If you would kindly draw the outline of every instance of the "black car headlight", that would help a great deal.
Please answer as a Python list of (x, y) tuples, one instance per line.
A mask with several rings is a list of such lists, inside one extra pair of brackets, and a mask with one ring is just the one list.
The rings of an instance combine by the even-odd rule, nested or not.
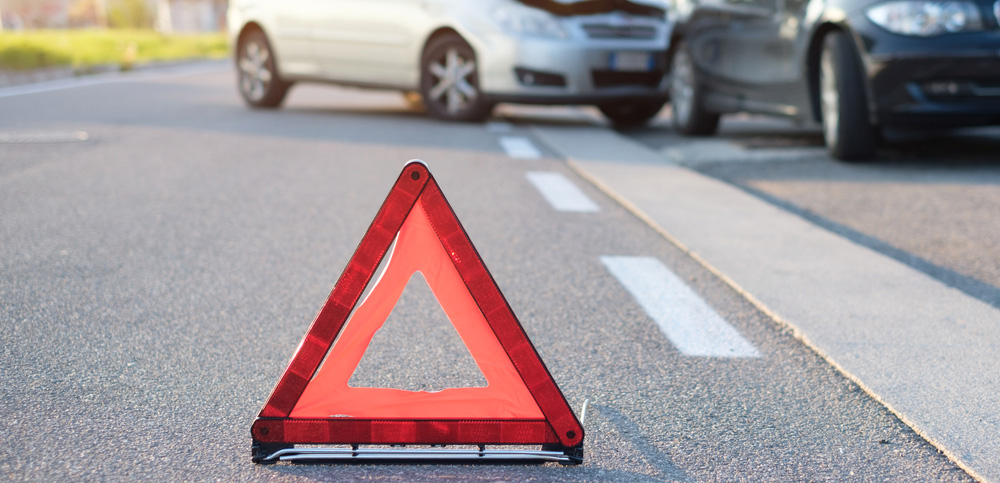
[(881, 27), (896, 34), (925, 37), (951, 33), (975, 31), (983, 29), (982, 17), (976, 4), (969, 1), (940, 1), (903, 0), (882, 3), (869, 8), (866, 12), (867, 18)]

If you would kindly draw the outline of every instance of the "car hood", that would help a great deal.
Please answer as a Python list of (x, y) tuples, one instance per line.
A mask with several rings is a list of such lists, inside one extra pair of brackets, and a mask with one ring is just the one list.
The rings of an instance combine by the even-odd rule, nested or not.
[(615, 12), (623, 12), (633, 15), (663, 18), (665, 14), (665, 9), (650, 4), (626, 0), (518, 0), (522, 4), (543, 10), (559, 16), (591, 15)]

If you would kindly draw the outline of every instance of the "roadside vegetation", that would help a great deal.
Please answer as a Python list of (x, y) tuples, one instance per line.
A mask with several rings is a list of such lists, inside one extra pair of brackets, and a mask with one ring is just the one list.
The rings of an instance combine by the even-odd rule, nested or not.
[(6, 31), (0, 32), (0, 70), (28, 70), (49, 67), (71, 67), (84, 71), (94, 67), (112, 65), (124, 70), (130, 69), (137, 64), (159, 61), (206, 58), (223, 58), (228, 54), (225, 33), (166, 35), (150, 30), (87, 29), (83, 30), (68, 30)]

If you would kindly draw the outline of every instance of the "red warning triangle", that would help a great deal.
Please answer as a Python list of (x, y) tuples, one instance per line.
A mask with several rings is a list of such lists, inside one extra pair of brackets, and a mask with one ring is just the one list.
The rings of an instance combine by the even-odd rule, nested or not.
[[(327, 300), (252, 427), (256, 461), (260, 461), (271, 450), (293, 444), (491, 444), (546, 445), (566, 450), (582, 447), (584, 431), (500, 291), (426, 166), (418, 161), (407, 163)], [(433, 392), (371, 387), (351, 387), (348, 383), (377, 330), (384, 324), (412, 275), (421, 273), (487, 381), (486, 387), (451, 388)], [(384, 267), (367, 294), (363, 293), (380, 267)]]

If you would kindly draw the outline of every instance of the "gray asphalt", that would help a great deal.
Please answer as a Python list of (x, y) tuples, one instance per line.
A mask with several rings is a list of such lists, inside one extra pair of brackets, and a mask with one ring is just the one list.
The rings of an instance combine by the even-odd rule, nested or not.
[(670, 131), (666, 109), (658, 124), (625, 134), (659, 151), (674, 151), (679, 163), (741, 187), (758, 196), (841, 235), (897, 259), (995, 307), (1000, 307), (1000, 196), (1000, 127), (987, 127), (952, 130), (890, 130), (876, 160), (856, 164), (837, 162), (826, 155), (821, 135), (815, 127), (796, 126), (785, 121), (763, 117), (735, 116), (724, 120), (718, 136), (707, 138), (682, 138)]
[[(433, 122), (392, 94), (304, 86), (295, 89), (285, 110), (270, 112), (246, 110), (236, 97), (230, 72), (101, 85), (0, 99), (0, 131), (88, 132), (84, 143), (0, 144), (0, 353), (0, 400), (7, 416), (0, 420), (0, 477), (9, 480), (411, 480), (450, 479), (493, 481), (968, 481), (972, 480), (889, 412), (726, 285), (550, 155), (537, 161), (510, 160), (485, 126)], [(412, 157), (426, 160), (499, 285), (574, 409), (588, 400), (586, 463), (582, 466), (255, 466), (249, 459), (250, 424), (353, 251), (404, 162)], [(600, 255), (653, 255), (669, 266), (763, 353), (760, 359), (734, 360), (683, 357), (599, 261)], [(599, 214), (556, 213), (523, 177), (528, 170), (550, 170), (564, 173), (602, 207)], [(437, 342), (411, 337), (397, 342), (410, 352), (412, 366), (434, 366), (431, 353), (412, 349)], [(417, 302), (411, 316), (436, 317)], [(402, 376), (401, 384), (419, 384), (419, 373)], [(531, 135), (515, 116), (515, 134)]]

